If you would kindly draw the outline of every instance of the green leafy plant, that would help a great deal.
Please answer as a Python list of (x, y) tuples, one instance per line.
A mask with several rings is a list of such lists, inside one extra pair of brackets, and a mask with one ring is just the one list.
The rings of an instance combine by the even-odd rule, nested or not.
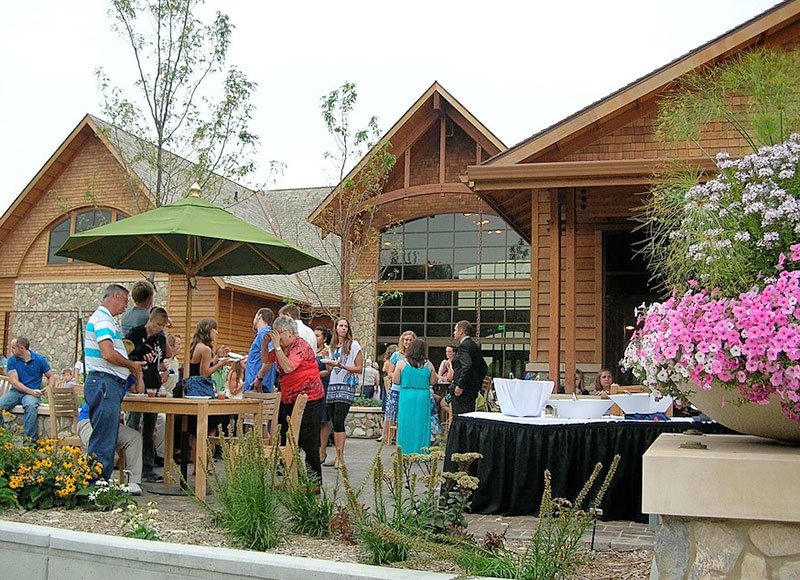
[(134, 502), (127, 486), (120, 484), (112, 479), (108, 481), (102, 479), (95, 482), (94, 486), (85, 490), (88, 499), (91, 503), (91, 507), (100, 511), (111, 511), (118, 508), (125, 508), (129, 505)]
[(505, 548), (503, 535), (492, 535), (479, 542), (464, 534), (441, 534), (418, 528), (412, 532), (389, 526), (381, 522), (373, 524), (372, 530), (385, 540), (406, 545), (409, 549), (428, 553), (438, 558), (452, 561), (458, 564), (466, 575), (537, 580), (547, 580), (567, 577), (581, 561), (580, 550), (580, 540), (593, 523), (597, 509), (604, 497), (617, 469), (620, 456), (615, 456), (604, 479), (590, 501), (588, 500), (602, 470), (602, 464), (597, 465), (574, 502), (561, 498), (552, 498), (551, 477), (549, 471), (545, 471), (545, 487), (540, 508), (539, 523), (532, 537), (522, 552)]
[(156, 517), (159, 513), (156, 502), (150, 501), (147, 505), (147, 509), (143, 512), (136, 503), (130, 503), (125, 508), (119, 507), (114, 509), (111, 513), (124, 513), (122, 526), (125, 531), (123, 535), (129, 538), (159, 541), (158, 526)]
[[(263, 440), (258, 429), (252, 429), (237, 439), (222, 438), (220, 442), (222, 447), (222, 464), (225, 475), (224, 479), (220, 476), (214, 463), (210, 461), (211, 471), (210, 483), (219, 506), (217, 511), (204, 502), (200, 502), (209, 512), (216, 523), (225, 529), (237, 544), (246, 548), (262, 551), (276, 547), (286, 538), (286, 525), (280, 518), (281, 495), (276, 474), (278, 462), (277, 437), (271, 452), (265, 456)], [(240, 423), (238, 432), (243, 433)]]
[(380, 400), (376, 399), (361, 397), (355, 397), (354, 401), (352, 406), (363, 407), (372, 407), (379, 408), (383, 405)]
[(296, 448), (294, 462), (298, 467), (298, 479), (296, 483), (285, 478), (282, 490), (282, 502), (287, 511), (290, 526), (293, 532), (314, 537), (326, 538), (331, 536), (332, 531), (331, 524), (335, 509), (335, 504), (321, 485), (315, 474), (310, 474), (305, 468), (305, 463), (301, 459), (298, 448)]

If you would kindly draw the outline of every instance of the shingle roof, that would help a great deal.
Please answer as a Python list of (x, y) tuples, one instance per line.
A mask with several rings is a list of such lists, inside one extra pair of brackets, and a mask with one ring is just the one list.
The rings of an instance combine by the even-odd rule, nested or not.
[[(335, 236), (329, 236), (323, 241), (317, 228), (305, 219), (331, 191), (330, 187), (257, 191), (215, 174), (203, 196), (242, 219), (280, 237), (291, 244), (324, 260), (332, 262), (338, 258), (338, 241)], [(312, 269), (307, 273), (287, 275), (239, 276), (224, 277), (225, 283), (282, 298), (318, 306), (335, 307), (339, 300), (339, 279), (335, 267), (329, 264)], [(97, 117), (89, 116), (148, 191), (154, 191), (156, 177), (153, 164), (148, 160), (154, 158), (155, 146)], [(169, 169), (165, 173), (165, 204), (174, 201), (186, 193), (197, 178), (193, 162), (166, 151), (162, 161)]]

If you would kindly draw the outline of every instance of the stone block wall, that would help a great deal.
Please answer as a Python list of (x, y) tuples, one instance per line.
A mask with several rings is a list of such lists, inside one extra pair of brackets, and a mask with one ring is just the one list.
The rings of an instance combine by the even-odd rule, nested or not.
[[(25, 336), (31, 341), (31, 349), (45, 356), (58, 376), (61, 368), (72, 367), (81, 352), (78, 329), (79, 311), (81, 324), (85, 324), (91, 314), (98, 306), (104, 290), (111, 282), (98, 282), (43, 283), (29, 282), (16, 284), (14, 300), (14, 312), (11, 327), (11, 336)], [(156, 305), (163, 305), (166, 301), (166, 283), (158, 283), (162, 291), (156, 294)], [(118, 283), (130, 288), (136, 280), (119, 280)]]
[(655, 534), (655, 554), (651, 580), (676, 580), (708, 578), (729, 578), (786, 580), (800, 578), (800, 523), (795, 524), (742, 520), (718, 520), (664, 516)]
[(345, 424), (345, 430), (348, 437), (373, 439), (379, 437), (382, 432), (383, 412), (380, 407), (351, 407), (347, 416)]

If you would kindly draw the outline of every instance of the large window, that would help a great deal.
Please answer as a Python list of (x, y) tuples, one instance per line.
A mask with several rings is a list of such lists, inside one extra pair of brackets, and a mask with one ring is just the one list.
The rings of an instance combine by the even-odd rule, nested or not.
[(530, 279), (530, 246), (497, 216), (475, 213), (460, 213), (430, 216), (396, 225), (383, 232), (380, 239), (381, 280), (488, 279)]
[(56, 224), (50, 231), (48, 249), (48, 264), (65, 264), (73, 260), (55, 254), (70, 235), (123, 219), (125, 216), (115, 210), (105, 209), (91, 209), (72, 214)]
[(411, 330), (426, 341), (429, 348), (429, 358), (437, 364), (444, 356), (444, 348), (455, 341), (452, 336), (454, 323), (463, 319), (476, 323), (480, 311), (480, 334), (483, 353), (489, 359), (490, 373), (494, 376), (501, 376), (512, 372), (519, 376), (524, 375), (524, 365), (529, 355), (530, 291), (515, 290), (511, 291), (455, 291), (403, 292), (401, 296), (385, 301), (379, 309), (378, 336), (379, 352), (383, 352), (388, 344), (395, 344), (402, 331)]

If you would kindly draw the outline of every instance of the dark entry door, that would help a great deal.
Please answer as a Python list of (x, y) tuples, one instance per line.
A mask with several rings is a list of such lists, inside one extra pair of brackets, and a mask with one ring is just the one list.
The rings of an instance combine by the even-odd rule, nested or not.
[(603, 237), (604, 273), (604, 335), (603, 366), (611, 370), (616, 382), (620, 384), (633, 384), (635, 380), (631, 373), (622, 373), (619, 365), (635, 324), (634, 309), (643, 303), (648, 303), (659, 299), (650, 280), (651, 276), (647, 269), (644, 257), (637, 253), (643, 235), (639, 232), (605, 232)]

